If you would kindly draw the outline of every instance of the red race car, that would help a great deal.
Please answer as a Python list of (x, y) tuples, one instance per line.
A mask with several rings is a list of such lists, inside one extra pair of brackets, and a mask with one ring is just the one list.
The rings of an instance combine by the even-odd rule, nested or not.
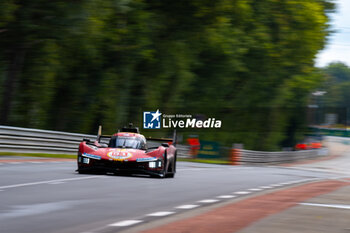
[[(140, 134), (138, 128), (131, 125), (128, 127), (124, 127), (117, 133), (110, 136), (101, 135), (101, 125), (100, 127), (96, 142), (85, 138), (80, 144), (79, 148), (77, 161), (78, 165), (77, 171), (80, 173), (99, 172), (110, 172), (118, 174), (146, 174), (155, 177), (174, 177), (176, 172), (176, 152), (175, 143), (176, 135), (174, 131), (174, 139), (154, 138), (147, 139), (150, 141), (164, 142), (162, 144), (156, 147), (149, 147), (144, 136)], [(106, 141), (107, 138), (108, 144), (100, 141)]]

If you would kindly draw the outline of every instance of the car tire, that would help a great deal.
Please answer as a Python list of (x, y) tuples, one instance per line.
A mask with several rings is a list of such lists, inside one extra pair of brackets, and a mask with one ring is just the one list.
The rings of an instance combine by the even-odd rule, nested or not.
[(172, 170), (170, 174), (167, 176), (170, 178), (174, 178), (176, 173), (176, 167), (177, 153), (175, 153), (175, 155), (174, 159), (172, 163)]
[(85, 170), (78, 170), (80, 169), (77, 170), (79, 174), (88, 174), (89, 172)]
[(171, 166), (171, 171), (167, 173), (166, 177), (170, 178), (174, 178), (175, 177), (176, 169), (176, 164), (175, 160), (170, 164), (169, 169)]

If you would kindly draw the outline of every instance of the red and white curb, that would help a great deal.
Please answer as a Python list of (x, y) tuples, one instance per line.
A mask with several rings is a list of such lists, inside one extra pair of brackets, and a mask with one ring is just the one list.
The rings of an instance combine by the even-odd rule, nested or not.
[[(154, 212), (152, 213), (146, 214), (142, 217), (135, 219), (124, 220), (110, 224), (109, 223), (108, 227), (119, 227), (121, 231), (123, 228), (128, 227), (145, 222), (149, 222), (150, 220), (145, 218), (153, 217), (158, 218), (165, 217), (179, 213), (184, 211), (189, 210), (203, 206), (212, 204), (217, 203), (242, 196), (252, 194), (252, 193), (266, 190), (278, 187), (281, 187), (294, 184), (319, 180), (322, 180), (322, 178), (310, 178), (308, 179), (304, 179), (296, 180), (285, 182), (273, 184), (260, 186), (255, 188), (251, 188), (246, 190), (236, 191), (232, 192), (232, 194), (227, 194), (219, 195), (214, 198), (206, 199), (199, 200), (194, 202), (196, 204), (187, 204), (181, 205), (174, 207), (174, 210)], [(302, 203), (300, 204), (308, 205), (308, 203)], [(119, 229), (114, 229), (117, 230)]]

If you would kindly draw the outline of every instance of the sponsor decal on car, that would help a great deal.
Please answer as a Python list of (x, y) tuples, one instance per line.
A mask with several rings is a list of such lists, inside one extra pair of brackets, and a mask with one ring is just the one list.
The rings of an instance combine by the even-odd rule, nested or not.
[(119, 149), (121, 150), (117, 150), (109, 151), (107, 154), (108, 157), (113, 159), (114, 160), (119, 161), (123, 161), (131, 157), (132, 157), (132, 153), (131, 153), (125, 149)]
[(148, 157), (144, 158), (139, 158), (135, 160), (138, 162), (144, 162), (155, 161), (158, 159), (155, 157)]
[(100, 160), (101, 160), (101, 157), (97, 155), (90, 154), (86, 153), (83, 153), (82, 156), (89, 158)]

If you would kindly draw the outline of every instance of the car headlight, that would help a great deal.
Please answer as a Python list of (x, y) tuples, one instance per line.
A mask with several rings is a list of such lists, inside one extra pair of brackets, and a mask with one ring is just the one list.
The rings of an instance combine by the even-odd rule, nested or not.
[(90, 160), (91, 159), (83, 157), (82, 159), (82, 163), (87, 164), (89, 164)]
[(149, 168), (158, 168), (162, 166), (162, 161), (160, 160), (156, 161), (149, 162)]

